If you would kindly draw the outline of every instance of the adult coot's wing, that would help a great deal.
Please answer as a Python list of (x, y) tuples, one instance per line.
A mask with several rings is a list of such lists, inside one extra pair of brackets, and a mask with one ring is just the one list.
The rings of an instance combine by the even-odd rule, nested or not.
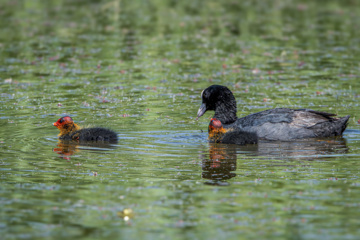
[(327, 117), (336, 116), (337, 114), (330, 113), (319, 111), (317, 111), (309, 109), (298, 109), (295, 111), (306, 111), (320, 115), (323, 115), (321, 116)]
[(307, 109), (297, 109), (279, 108), (267, 110), (249, 115), (238, 119), (237, 124), (240, 128), (254, 127), (262, 125), (266, 123), (287, 123), (293, 126), (302, 127), (310, 127), (319, 123), (325, 122), (333, 120), (332, 116), (337, 116), (335, 114)]
[[(237, 120), (236, 127), (244, 131), (256, 132), (260, 138), (271, 140), (288, 140), (304, 138), (323, 137), (336, 136), (341, 135), (345, 128), (349, 116), (341, 118), (333, 118), (334, 114), (304, 109), (296, 109), (298, 110), (291, 109), (280, 108), (263, 111), (246, 116)], [(235, 127), (233, 124), (228, 127)]]
[(262, 125), (265, 123), (281, 123), (279, 122), (291, 123), (293, 120), (293, 118), (295, 110), (283, 108), (277, 108), (275, 109), (265, 110), (265, 111), (254, 113), (244, 117), (237, 120), (236, 125), (241, 128), (244, 128), (258, 126)]

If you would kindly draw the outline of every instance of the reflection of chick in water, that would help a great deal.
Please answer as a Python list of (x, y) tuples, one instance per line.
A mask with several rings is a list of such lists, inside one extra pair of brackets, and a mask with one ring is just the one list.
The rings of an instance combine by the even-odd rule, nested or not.
[(70, 156), (74, 154), (74, 153), (78, 151), (77, 149), (78, 145), (79, 144), (73, 143), (72, 145), (69, 141), (63, 142), (65, 141), (60, 141), (57, 146), (58, 146), (58, 148), (54, 148), (53, 151), (59, 154), (61, 158), (65, 159), (66, 160), (70, 160)]
[(57, 143), (57, 148), (54, 148), (53, 151), (59, 154), (61, 158), (68, 160), (70, 160), (70, 156), (81, 151), (91, 150), (92, 151), (101, 151), (113, 149), (117, 146), (115, 146), (108, 142), (81, 142), (73, 140), (59, 140), (58, 145)]
[(231, 171), (236, 171), (236, 160), (237, 162), (236, 154), (236, 148), (234, 148), (234, 145), (212, 144), (210, 143), (209, 155), (209, 159), (202, 159), (202, 171), (203, 169), (202, 177), (207, 179), (214, 180), (224, 180), (231, 179), (237, 175)]

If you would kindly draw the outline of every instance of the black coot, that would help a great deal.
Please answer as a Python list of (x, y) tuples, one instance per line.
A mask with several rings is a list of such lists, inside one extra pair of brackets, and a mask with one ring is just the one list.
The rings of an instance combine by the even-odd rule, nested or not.
[(201, 95), (202, 99), (202, 103), (198, 111), (197, 117), (202, 116), (207, 110), (215, 110), (214, 118), (218, 119), (222, 124), (225, 129), (230, 128), (248, 132), (255, 132), (260, 139), (275, 140), (287, 140), (309, 138), (322, 137), (341, 136), (346, 127), (350, 115), (339, 118), (335, 118), (336, 114), (334, 114), (306, 109), (299, 109), (277, 108), (251, 114), (241, 118), (237, 118), (236, 114), (237, 110), (236, 101), (232, 93), (227, 87), (219, 85), (212, 85), (204, 90)]

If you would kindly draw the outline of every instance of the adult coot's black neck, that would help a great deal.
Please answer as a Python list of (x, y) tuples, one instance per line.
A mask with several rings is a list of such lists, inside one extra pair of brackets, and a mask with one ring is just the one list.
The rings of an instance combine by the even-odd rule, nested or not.
[(237, 119), (236, 113), (237, 111), (236, 102), (235, 98), (232, 93), (227, 87), (219, 85), (212, 85), (204, 90), (201, 95), (202, 97), (202, 104), (198, 112), (198, 117), (202, 116), (206, 111), (211, 110), (215, 111), (214, 117), (221, 121), (221, 123), (226, 124), (234, 123)]

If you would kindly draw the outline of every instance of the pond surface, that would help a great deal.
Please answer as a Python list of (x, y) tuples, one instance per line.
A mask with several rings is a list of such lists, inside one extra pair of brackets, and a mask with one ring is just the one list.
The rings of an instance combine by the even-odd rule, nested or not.
[[(294, 239), (358, 239), (360, 234), (360, 128), (359, 124), (360, 76), (360, 3), (356, 1), (211, 1), (75, 1), (66, 0), (44, 1), (4, 1), (0, 2), (0, 231), (2, 239)], [(228, 85), (237, 99), (239, 117), (274, 107), (305, 108), (352, 116), (343, 137), (282, 142), (261, 141), (258, 145), (239, 146), (207, 143), (207, 128), (212, 112), (207, 113), (197, 121), (196, 114), (201, 103), (200, 92), (212, 84)], [(58, 130), (52, 125), (59, 117), (69, 115), (81, 126), (100, 126), (110, 128), (117, 132), (120, 140), (117, 144), (79, 144), (71, 142), (60, 142), (57, 138)]]

